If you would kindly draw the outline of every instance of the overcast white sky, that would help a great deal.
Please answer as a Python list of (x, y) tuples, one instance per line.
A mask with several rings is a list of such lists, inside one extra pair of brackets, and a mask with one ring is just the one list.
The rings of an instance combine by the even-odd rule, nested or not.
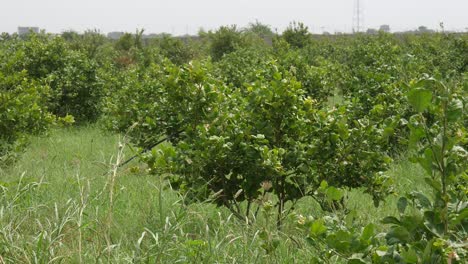
[[(352, 31), (354, 0), (190, 0), (171, 0), (167, 1), (153, 0), (0, 0), (1, 11), (0, 22), (0, 32), (15, 32), (18, 26), (37, 26), (51, 32), (57, 33), (72, 29), (78, 31), (97, 28), (105, 33), (111, 31), (133, 31), (137, 28), (144, 28), (147, 33), (167, 32), (174, 34), (196, 33), (199, 28), (212, 29), (224, 25), (236, 24), (243, 27), (256, 19), (281, 31), (293, 20), (304, 22), (314, 32)], [(436, 29), (442, 20), (446, 29), (463, 31), (468, 27), (468, 0), (361, 0), (363, 6), (364, 28), (376, 28), (383, 24), (389, 24), (393, 31), (414, 29), (421, 25)]]

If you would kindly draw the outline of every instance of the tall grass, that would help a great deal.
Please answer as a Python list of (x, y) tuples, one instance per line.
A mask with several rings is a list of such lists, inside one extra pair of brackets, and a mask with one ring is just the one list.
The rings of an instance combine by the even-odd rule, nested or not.
[[(287, 220), (281, 232), (276, 230), (273, 218), (266, 212), (261, 213), (255, 224), (248, 225), (239, 221), (223, 208), (219, 208), (209, 203), (185, 204), (183, 197), (161, 178), (144, 173), (144, 166), (135, 162), (117, 170), (119, 164), (132, 153), (126, 148), (124, 140), (116, 135), (105, 134), (95, 127), (87, 127), (55, 130), (47, 137), (34, 138), (30, 146), (19, 161), (11, 167), (0, 169), (0, 263), (207, 263), (302, 263), (316, 253), (308, 246), (303, 233), (295, 227), (294, 218)], [(359, 221), (378, 223), (383, 216), (396, 213), (395, 198), (390, 197), (386, 203), (377, 209), (373, 207), (371, 198), (357, 190), (349, 193), (349, 208), (359, 211)], [(397, 163), (389, 173), (394, 176), (398, 193), (424, 187), (421, 169), (404, 160)], [(317, 215), (322, 213), (318, 205), (311, 199), (303, 199), (296, 210), (296, 214)], [(275, 251), (268, 249), (277, 244)]]

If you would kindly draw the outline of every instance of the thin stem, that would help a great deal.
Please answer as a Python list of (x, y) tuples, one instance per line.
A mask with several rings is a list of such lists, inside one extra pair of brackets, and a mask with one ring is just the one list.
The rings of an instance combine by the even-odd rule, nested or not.
[(280, 230), (281, 230), (282, 222), (283, 218), (284, 202), (285, 198), (284, 187), (284, 179), (280, 180), (281, 184), (279, 187), (280, 188), (278, 196), (279, 198), (278, 210), (277, 221), (277, 229)]
[(247, 203), (246, 214), (245, 212), (246, 218), (246, 220), (249, 225), (250, 223), (250, 214), (249, 216), (250, 212), (251, 204), (251, 200), (249, 199)]
[[(442, 161), (441, 168), (442, 166), (441, 176), (442, 186), (443, 196), (443, 200), (445, 208), (446, 213), (448, 211), (447, 190), (446, 177), (447, 179), (446, 170), (446, 165), (444, 161), (445, 151), (446, 145), (448, 121), (447, 116), (447, 110), (448, 102), (444, 100), (443, 111), (443, 123), (442, 142), (442, 146), (441, 153)], [(448, 221), (447, 217), (444, 217), (444, 223), (445, 233), (449, 232), (448, 231)], [(449, 92), (447, 88), (442, 84), (448, 95), (450, 93)]]

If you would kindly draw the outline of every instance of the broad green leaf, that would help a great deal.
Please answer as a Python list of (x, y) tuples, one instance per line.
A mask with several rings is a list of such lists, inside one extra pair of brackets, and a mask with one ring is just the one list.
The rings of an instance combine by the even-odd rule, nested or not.
[(411, 195), (412, 196), (419, 201), (420, 205), (424, 208), (428, 208), (431, 207), (432, 203), (430, 202), (429, 198), (422, 193), (420, 192), (412, 192)]
[(362, 240), (367, 241), (373, 237), (375, 233), (375, 225), (371, 223), (366, 226), (363, 231), (361, 237)]
[(419, 260), (417, 255), (414, 249), (412, 247), (407, 250), (406, 251), (403, 247), (401, 254), (400, 254), (404, 263), (412, 264), (416, 264), (419, 263)]
[(439, 211), (425, 211), (424, 214), (425, 220), (424, 225), (427, 229), (429, 231), (435, 236), (440, 238), (444, 237), (445, 232), (444, 227), (443, 221), (441, 218), (441, 212)]
[(424, 152), (424, 155), (418, 158), (418, 161), (419, 163), (424, 169), (428, 175), (432, 176), (434, 160), (434, 157), (433, 152), (431, 148), (427, 148)]
[(416, 145), (425, 135), (424, 129), (421, 127), (410, 127), (409, 146), (413, 149)]
[(438, 180), (428, 177), (427, 177), (424, 179), (427, 184), (436, 190), (440, 192), (442, 187), (441, 188), (441, 184)]
[(338, 201), (342, 199), (344, 194), (343, 195), (343, 191), (332, 186), (333, 187), (329, 187), (326, 192), (327, 198), (334, 201)]
[(408, 204), (408, 200), (404, 197), (400, 197), (397, 203), (397, 207), (400, 214), (404, 214), (405, 211)]
[(430, 105), (432, 100), (432, 92), (426, 89), (419, 87), (418, 88), (414, 88), (408, 92), (407, 96), (410, 104), (416, 111), (421, 112), (425, 111)]
[(312, 237), (316, 237), (321, 235), (325, 233), (327, 230), (326, 226), (324, 224), (324, 220), (322, 219), (318, 219), (313, 222), (310, 229), (310, 234)]
[(384, 224), (393, 224), (400, 225), (401, 223), (396, 217), (390, 216), (388, 216), (381, 220), (383, 221), (380, 221)]
[(464, 208), (460, 213), (451, 223), (453, 225), (457, 225), (461, 223), (465, 220), (468, 219), (468, 208)]
[(406, 228), (399, 226), (392, 228), (387, 234), (385, 237), (387, 241), (388, 244), (391, 245), (408, 242), (410, 238), (410, 234)]
[(448, 121), (452, 122), (457, 120), (463, 116), (463, 103), (461, 100), (457, 99), (453, 100), (449, 103), (447, 113), (447, 117)]
[(358, 215), (357, 211), (356, 210), (352, 210), (346, 215), (345, 220), (346, 226), (351, 227), (353, 224)]

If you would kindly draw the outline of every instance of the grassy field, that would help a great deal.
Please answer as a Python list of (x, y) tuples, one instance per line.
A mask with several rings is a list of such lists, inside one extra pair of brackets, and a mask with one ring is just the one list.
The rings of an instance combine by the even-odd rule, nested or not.
[[(181, 196), (159, 177), (145, 174), (143, 166), (135, 162), (117, 170), (115, 164), (133, 154), (118, 135), (102, 133), (96, 126), (86, 127), (54, 130), (50, 135), (33, 138), (31, 144), (19, 161), (9, 168), (0, 169), (0, 263), (92, 263), (96, 262), (115, 263), (141, 262), (149, 263), (304, 263), (312, 255), (317, 254), (305, 241), (303, 231), (297, 228), (294, 216), (290, 217), (281, 231), (276, 230), (273, 217), (264, 212), (260, 214), (256, 223), (249, 226), (235, 219), (228, 210), (206, 203), (185, 205)], [(381, 207), (374, 208), (371, 197), (356, 190), (349, 192), (349, 208), (358, 211), (358, 221), (379, 223), (381, 218), (390, 214), (396, 214), (396, 196), (389, 197)], [(421, 168), (402, 159), (396, 163), (388, 173), (394, 178), (397, 194), (425, 188)], [(311, 199), (303, 199), (295, 213), (310, 216), (322, 214), (319, 206)], [(274, 241), (279, 241), (279, 245), (275, 252), (267, 252), (264, 247)]]

